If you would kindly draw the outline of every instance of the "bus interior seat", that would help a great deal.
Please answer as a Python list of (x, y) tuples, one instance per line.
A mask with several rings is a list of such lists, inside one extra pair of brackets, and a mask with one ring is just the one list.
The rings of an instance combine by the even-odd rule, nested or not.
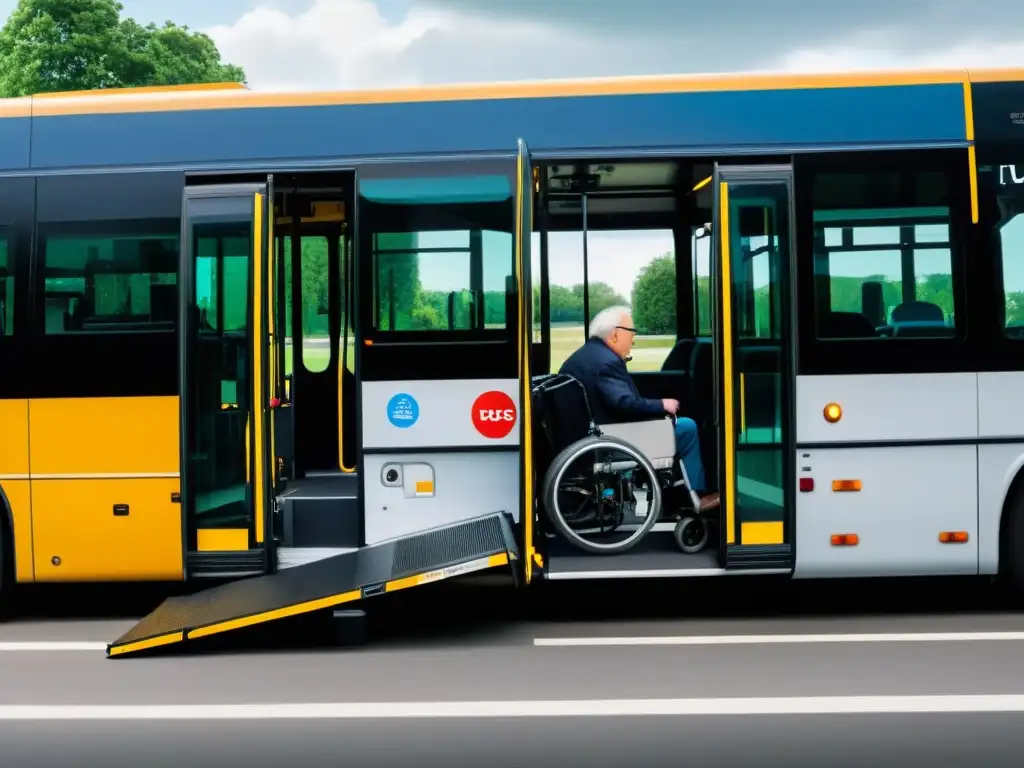
[(863, 314), (855, 312), (844, 312), (832, 311), (824, 315), (819, 324), (819, 330), (821, 337), (834, 339), (843, 338), (873, 338), (879, 335), (878, 331), (873, 323)]
[(947, 336), (952, 334), (952, 329), (947, 325), (943, 311), (937, 304), (921, 301), (909, 301), (896, 306), (892, 312), (892, 335), (903, 337), (926, 337)]
[(661, 371), (684, 372), (689, 373), (692, 353), (693, 349), (697, 342), (696, 338), (684, 338), (678, 340), (670, 351), (662, 365)]

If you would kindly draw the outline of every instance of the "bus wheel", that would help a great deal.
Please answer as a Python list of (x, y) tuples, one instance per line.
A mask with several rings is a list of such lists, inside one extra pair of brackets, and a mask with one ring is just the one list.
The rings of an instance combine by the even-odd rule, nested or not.
[[(14, 588), (13, 561), (10, 550), (6, 526), (0, 521), (0, 623), (9, 617), (11, 602), (11, 594)], [(0, 510), (4, 509), (0, 504)]]
[(1010, 506), (1007, 511), (1008, 517), (1006, 525), (1003, 551), (1006, 557), (1004, 573), (1008, 578), (1008, 585), (1018, 599), (1024, 596), (1024, 485), (1017, 488)]

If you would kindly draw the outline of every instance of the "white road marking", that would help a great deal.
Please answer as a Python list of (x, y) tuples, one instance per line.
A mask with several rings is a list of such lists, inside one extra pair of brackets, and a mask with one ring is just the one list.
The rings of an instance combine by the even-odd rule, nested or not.
[(70, 651), (105, 652), (107, 647), (107, 643), (95, 641), (0, 641), (0, 652), (66, 652)]
[(592, 647), (658, 645), (674, 646), (679, 645), (702, 646), (837, 643), (892, 643), (1005, 641), (1024, 641), (1024, 631), (1006, 631), (1002, 632), (942, 632), (920, 633), (872, 633), (761, 635), (687, 636), (588, 637), (534, 638), (534, 647)]
[(599, 700), (406, 702), (202, 705), (0, 705), (0, 721), (111, 720), (242, 720), (515, 718), (657, 716), (862, 714), (919, 713), (981, 713), (1024, 712), (1024, 695), (952, 695), (948, 696), (882, 696)]

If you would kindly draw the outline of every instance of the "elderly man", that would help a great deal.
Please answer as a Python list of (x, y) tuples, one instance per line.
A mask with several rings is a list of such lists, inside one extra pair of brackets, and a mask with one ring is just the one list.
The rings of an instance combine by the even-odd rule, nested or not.
[[(590, 325), (588, 341), (565, 361), (559, 372), (576, 378), (586, 389), (595, 422), (601, 424), (663, 417), (667, 414), (676, 416), (680, 406), (678, 400), (645, 398), (641, 396), (627, 370), (626, 363), (635, 340), (636, 330), (632, 324), (631, 310), (627, 307), (616, 306), (604, 310), (596, 315)], [(707, 510), (719, 505), (719, 493), (704, 495), (706, 487), (696, 422), (686, 417), (677, 417), (675, 423), (676, 452), (684, 464), (693, 491), (702, 496), (701, 509)]]

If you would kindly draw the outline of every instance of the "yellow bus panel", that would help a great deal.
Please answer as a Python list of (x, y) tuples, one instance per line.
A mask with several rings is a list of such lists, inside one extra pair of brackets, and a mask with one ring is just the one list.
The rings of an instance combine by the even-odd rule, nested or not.
[[(0, 442), (0, 489), (10, 508), (16, 580), (20, 582), (32, 582), (33, 576), (31, 513), (31, 497), (29, 479), (29, 420), (27, 400), (0, 400), (0, 424), (3, 430), (3, 438)], [(5, 514), (0, 504), (0, 515)]]
[(32, 541), (31, 496), (29, 480), (2, 480), (0, 484), (10, 508), (13, 524), (15, 578), (17, 582), (32, 582), (34, 578)]
[(197, 532), (197, 551), (204, 552), (245, 551), (249, 549), (249, 529), (217, 529), (199, 528)]
[(177, 477), (179, 470), (179, 399), (175, 397), (131, 397), (127, 398), (100, 398), (42, 399), (29, 401), (30, 461), (33, 480), (75, 477), (107, 478), (120, 476), (149, 477)]
[(0, 424), (3, 430), (3, 438), (0, 442), (0, 483), (7, 479), (27, 479), (29, 471), (29, 421), (27, 400), (0, 400)]
[(32, 481), (35, 576), (37, 582), (74, 581), (110, 581), (181, 580), (183, 576), (181, 505), (171, 499), (179, 490), (178, 478), (118, 479), (57, 479)]

